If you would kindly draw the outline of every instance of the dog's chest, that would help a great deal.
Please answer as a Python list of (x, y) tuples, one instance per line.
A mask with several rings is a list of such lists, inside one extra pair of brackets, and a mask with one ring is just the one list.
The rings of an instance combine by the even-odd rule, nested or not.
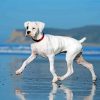
[(47, 57), (48, 54), (52, 53), (52, 49), (50, 45), (46, 42), (42, 42), (40, 43), (36, 43), (34, 46), (34, 47), (33, 51), (37, 54), (44, 57)]

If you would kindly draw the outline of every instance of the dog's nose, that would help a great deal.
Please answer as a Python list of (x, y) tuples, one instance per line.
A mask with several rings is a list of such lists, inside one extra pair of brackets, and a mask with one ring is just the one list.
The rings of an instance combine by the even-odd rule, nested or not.
[(30, 34), (31, 31), (27, 31), (27, 34)]

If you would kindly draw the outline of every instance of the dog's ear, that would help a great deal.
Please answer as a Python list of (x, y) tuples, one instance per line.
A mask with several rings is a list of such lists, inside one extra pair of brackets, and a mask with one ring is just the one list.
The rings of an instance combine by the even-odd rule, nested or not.
[(24, 27), (26, 28), (28, 26), (29, 22), (30, 21), (28, 21), (24, 23)]
[(43, 30), (45, 26), (45, 23), (41, 22), (39, 22), (37, 21), (36, 23), (38, 26), (40, 34)]

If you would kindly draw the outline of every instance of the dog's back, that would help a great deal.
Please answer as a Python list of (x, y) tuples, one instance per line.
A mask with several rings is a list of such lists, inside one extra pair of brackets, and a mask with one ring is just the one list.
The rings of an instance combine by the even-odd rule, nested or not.
[(80, 47), (78, 48), (82, 48), (82, 46), (80, 42), (80, 41), (77, 40), (73, 38), (64, 36), (60, 36), (50, 35), (45, 35), (48, 39), (46, 40), (50, 42), (50, 47), (51, 45), (55, 53), (56, 54), (60, 52), (67, 51), (70, 49), (74, 49)]

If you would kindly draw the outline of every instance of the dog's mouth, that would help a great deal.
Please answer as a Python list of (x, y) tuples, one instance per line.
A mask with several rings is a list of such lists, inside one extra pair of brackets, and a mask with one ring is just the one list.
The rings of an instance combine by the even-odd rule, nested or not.
[(28, 37), (27, 33), (26, 35), (25, 33), (25, 37)]
[(33, 37), (31, 33), (30, 31), (30, 33), (27, 33), (26, 32), (25, 37)]
[(25, 37), (32, 37), (28, 34), (25, 34)]
[(35, 36), (33, 36), (30, 34), (25, 34), (25, 37), (29, 37), (33, 39), (34, 39)]

